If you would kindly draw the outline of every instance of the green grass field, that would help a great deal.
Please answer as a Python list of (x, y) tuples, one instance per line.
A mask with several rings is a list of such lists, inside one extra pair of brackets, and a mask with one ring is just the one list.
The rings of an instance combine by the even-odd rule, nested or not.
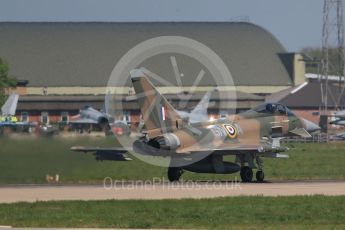
[[(150, 180), (155, 177), (162, 178), (166, 178), (166, 169), (161, 167), (149, 165), (136, 159), (130, 162), (115, 162), (109, 161), (97, 162), (91, 154), (74, 153), (69, 150), (71, 146), (77, 145), (100, 146), (113, 146), (117, 144), (114, 138), (99, 138), (95, 138), (63, 139), (59, 138), (47, 139), (29, 139), (19, 140), (0, 138), (0, 166), (1, 170), (0, 179), (0, 184), (17, 183), (45, 183), (45, 175), (48, 174), (54, 175), (59, 174), (61, 183), (86, 183), (101, 182), (105, 177), (109, 177), (120, 180)], [(345, 160), (345, 143), (331, 144), (298, 144), (290, 145), (289, 159), (264, 159), (265, 172), (267, 180), (293, 180), (316, 179), (345, 179), (345, 172), (344, 168)], [(187, 180), (231, 180), (236, 177), (239, 178), (239, 174), (228, 175), (198, 174), (186, 172), (182, 177)]]
[(318, 196), (300, 196), (296, 197), (236, 197), (195, 200), (190, 199), (176, 200), (161, 200), (145, 201), (141, 200), (119, 201), (112, 200), (106, 201), (72, 201), (0, 204), (0, 224), (16, 227), (102, 227), (125, 228), (183, 228), (230, 229), (234, 228), (239, 229), (339, 229), (345, 229), (345, 196), (330, 197)]

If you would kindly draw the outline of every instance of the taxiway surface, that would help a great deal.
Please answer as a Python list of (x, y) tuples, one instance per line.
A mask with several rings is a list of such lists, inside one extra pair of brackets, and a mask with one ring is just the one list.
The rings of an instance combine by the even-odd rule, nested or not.
[(303, 182), (288, 182), (266, 183), (248, 183), (226, 182), (195, 182), (173, 183), (145, 183), (138, 180), (133, 182), (117, 183), (107, 183), (103, 185), (22, 185), (0, 186), (0, 203), (27, 202), (57, 200), (95, 200), (118, 199), (170, 199), (193, 198), (207, 198), (231, 196), (254, 196), (258, 195), (267, 196), (282, 196), (305, 195), (345, 195), (345, 181), (323, 181), (313, 182), (309, 181)]

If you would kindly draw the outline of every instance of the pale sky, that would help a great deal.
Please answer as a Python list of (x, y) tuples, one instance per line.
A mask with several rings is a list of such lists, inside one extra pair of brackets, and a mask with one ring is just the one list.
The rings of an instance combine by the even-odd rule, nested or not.
[(252, 23), (259, 25), (263, 27), (275, 35), (290, 52), (297, 51), (304, 47), (321, 47), (322, 17), (323, 0), (0, 0), (0, 21), (18, 21), (22, 22), (35, 21), (104, 21), (108, 22), (139, 21), (233, 21), (239, 18), (248, 17)]

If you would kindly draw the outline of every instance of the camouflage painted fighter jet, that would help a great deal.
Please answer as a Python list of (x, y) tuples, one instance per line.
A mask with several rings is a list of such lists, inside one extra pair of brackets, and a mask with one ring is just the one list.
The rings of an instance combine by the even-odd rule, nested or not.
[[(272, 103), (264, 104), (245, 112), (226, 118), (210, 121), (194, 123), (190, 123), (182, 118), (166, 99), (158, 92), (141, 69), (131, 70), (131, 77), (147, 132), (141, 137), (134, 141), (129, 152), (133, 151), (137, 154), (151, 156), (170, 157), (170, 164), (168, 170), (168, 177), (170, 181), (178, 181), (184, 170), (199, 173), (208, 173), (229, 174), (239, 172), (243, 182), (250, 182), (253, 178), (253, 169), (257, 169), (256, 176), (257, 181), (262, 182), (264, 178), (262, 157), (284, 158), (288, 156), (279, 153), (289, 149), (280, 145), (279, 141), (283, 136), (296, 135), (304, 137), (310, 137), (309, 133), (320, 128), (311, 122), (296, 116), (284, 105)], [(104, 160), (130, 160), (127, 155), (128, 148), (109, 148), (105, 149), (97, 148), (72, 147), (72, 150), (82, 152), (95, 151), (97, 159)], [(222, 159), (227, 155), (235, 155), (235, 162), (227, 162)]]

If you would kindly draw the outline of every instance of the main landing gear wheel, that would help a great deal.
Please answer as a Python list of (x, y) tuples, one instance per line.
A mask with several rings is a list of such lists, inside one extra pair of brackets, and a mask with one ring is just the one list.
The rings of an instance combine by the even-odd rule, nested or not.
[(183, 170), (181, 168), (173, 167), (169, 167), (168, 170), (168, 178), (170, 182), (179, 181), (180, 178), (183, 173)]
[(256, 178), (257, 182), (263, 182), (264, 180), (264, 172), (261, 170), (260, 170), (256, 172)]
[(253, 172), (251, 168), (247, 166), (245, 166), (241, 168), (240, 175), (243, 183), (244, 182), (251, 182), (253, 178)]

